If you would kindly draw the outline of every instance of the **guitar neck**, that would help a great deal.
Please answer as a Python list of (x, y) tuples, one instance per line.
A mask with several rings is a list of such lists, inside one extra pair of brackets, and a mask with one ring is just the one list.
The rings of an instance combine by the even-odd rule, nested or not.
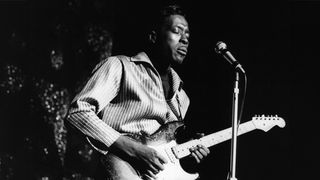
[[(202, 144), (207, 147), (210, 147), (228, 140), (231, 139), (232, 135), (232, 128), (227, 128), (227, 129), (216, 132), (208, 135), (196, 140), (192, 140), (182, 144), (180, 144), (172, 148), (172, 149), (174, 153), (178, 159), (188, 156), (190, 153), (189, 148), (190, 148), (198, 144)], [(246, 133), (256, 129), (256, 128), (252, 121), (248, 121), (239, 125), (238, 130), (238, 136)]]
[[(232, 128), (229, 128), (203, 137), (202, 138), (198, 140), (207, 147), (210, 147), (220, 143), (228, 140), (231, 139), (232, 135)], [(238, 130), (238, 136), (246, 133), (256, 129), (256, 128), (252, 122), (253, 121), (249, 121), (239, 125)]]

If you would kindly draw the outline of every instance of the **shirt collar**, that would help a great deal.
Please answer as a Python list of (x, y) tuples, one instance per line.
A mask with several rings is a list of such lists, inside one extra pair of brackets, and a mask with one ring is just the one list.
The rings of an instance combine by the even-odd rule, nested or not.
[(130, 61), (137, 62), (145, 62), (153, 66), (152, 62), (151, 61), (145, 52), (141, 52), (136, 55), (130, 58)]
[[(174, 69), (170, 67), (169, 70), (172, 77), (172, 86), (175, 93), (178, 89), (180, 91), (183, 85), (183, 82), (180, 77)], [(143, 62), (147, 63), (152, 66), (153, 69), (157, 72), (152, 63), (150, 59), (145, 52), (141, 52), (136, 55), (130, 58), (130, 61), (135, 62)]]
[(183, 87), (183, 82), (180, 77), (177, 73), (173, 68), (168, 69), (171, 71), (172, 80), (172, 84), (173, 92), (176, 92), (177, 90), (180, 91)]

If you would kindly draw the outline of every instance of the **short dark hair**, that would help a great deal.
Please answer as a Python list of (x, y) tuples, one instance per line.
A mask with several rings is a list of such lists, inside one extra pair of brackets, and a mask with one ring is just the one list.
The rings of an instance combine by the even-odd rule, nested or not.
[(159, 5), (156, 7), (149, 9), (151, 11), (149, 15), (145, 20), (144, 28), (146, 28), (142, 31), (147, 34), (142, 35), (144, 36), (142, 46), (144, 49), (148, 49), (152, 46), (150, 46), (150, 42), (149, 35), (154, 31), (158, 33), (160, 31), (169, 16), (174, 15), (180, 15), (186, 18), (188, 18), (185, 16), (187, 16), (183, 8), (179, 5), (175, 3), (176, 4), (171, 3), (173, 4)]
[(156, 13), (153, 20), (152, 19), (151, 26), (151, 30), (159, 30), (167, 18), (172, 15), (180, 15), (186, 18), (188, 18), (185, 16), (187, 16), (184, 10), (181, 5), (175, 4), (168, 4), (170, 5), (161, 6), (159, 10)]

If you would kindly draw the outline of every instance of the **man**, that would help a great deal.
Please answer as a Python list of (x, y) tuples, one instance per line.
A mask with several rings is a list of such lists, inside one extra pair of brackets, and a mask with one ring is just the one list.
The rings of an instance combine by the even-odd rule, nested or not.
[[(108, 179), (139, 179), (143, 178), (152, 179), (156, 179), (159, 172), (165, 170), (165, 164), (169, 161), (167, 157), (150, 147), (147, 139), (161, 139), (154, 135), (163, 127), (174, 122), (183, 122), (190, 100), (183, 89), (182, 82), (178, 75), (172, 68), (182, 63), (187, 54), (190, 36), (188, 23), (180, 7), (173, 5), (162, 9), (161, 13), (148, 37), (150, 44), (146, 50), (133, 57), (121, 56), (114, 56), (109, 58), (98, 65), (93, 72), (92, 76), (80, 93), (75, 97), (69, 111), (68, 120), (88, 137), (89, 142), (99, 151), (107, 155), (103, 156), (103, 161), (106, 166)], [(190, 149), (191, 154), (199, 163), (201, 159), (209, 154), (209, 149), (202, 145), (198, 145)], [(172, 130), (167, 127), (168, 134), (173, 134)], [(152, 144), (158, 144), (156, 140)]]

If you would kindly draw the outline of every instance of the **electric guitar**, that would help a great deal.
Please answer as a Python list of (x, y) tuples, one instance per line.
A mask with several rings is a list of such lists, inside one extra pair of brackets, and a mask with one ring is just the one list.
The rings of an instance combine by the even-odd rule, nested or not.
[[(177, 128), (181, 126), (181, 122), (171, 122), (161, 128), (151, 136), (147, 136), (135, 135), (131, 137), (135, 139), (142, 143), (147, 145), (155, 150), (168, 159), (168, 163), (164, 164), (164, 170), (159, 172), (156, 176), (157, 176), (157, 180), (194, 180), (199, 177), (199, 173), (190, 174), (183, 170), (180, 164), (179, 159), (191, 155), (189, 149), (199, 144), (201, 144), (207, 147), (210, 147), (231, 139), (232, 135), (232, 129), (228, 128), (205, 136), (199, 139), (192, 140), (181, 144), (177, 144), (174, 137), (175, 134), (170, 132), (174, 132)], [(254, 116), (251, 121), (248, 121), (239, 125), (238, 128), (238, 136), (257, 129), (263, 130), (266, 132), (275, 126), (278, 126), (282, 128), (285, 127), (285, 122), (282, 117), (274, 116)], [(113, 162), (127, 166), (123, 168), (128, 169), (136, 170), (137, 169), (130, 164), (125, 162)], [(116, 161), (125, 161), (119, 158), (112, 158)], [(110, 167), (110, 163), (108, 166)]]

